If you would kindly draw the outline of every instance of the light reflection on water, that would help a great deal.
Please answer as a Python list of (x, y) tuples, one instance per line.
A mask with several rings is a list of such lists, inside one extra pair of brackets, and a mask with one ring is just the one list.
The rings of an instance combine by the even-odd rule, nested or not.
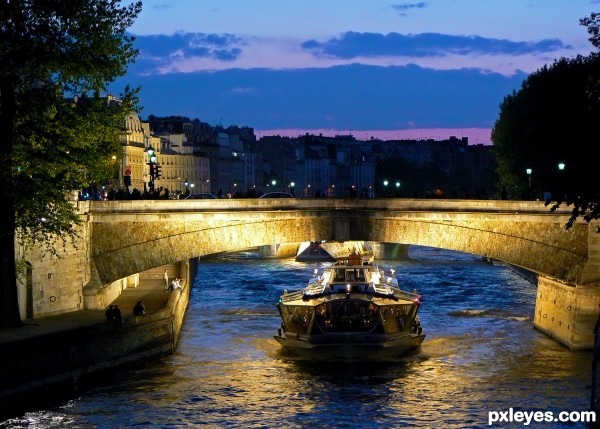
[[(589, 405), (591, 358), (590, 352), (572, 352), (532, 328), (536, 288), (504, 267), (484, 264), (476, 256), (412, 246), (411, 261), (381, 261), (381, 265), (395, 267), (401, 283), (407, 290), (418, 289), (424, 297), (420, 315), (427, 337), (422, 346), (414, 352), (388, 362), (317, 362), (294, 357), (284, 352), (273, 338), (280, 321), (274, 305), (282, 291), (302, 288), (315, 266), (292, 261), (264, 261), (248, 255), (202, 262), (177, 351), (174, 355), (132, 370), (122, 371), (67, 403), (5, 422), (2, 427), (56, 428), (61, 427), (85, 428), (137, 426), (176, 428), (203, 427), (226, 428), (314, 428), (444, 427), (449, 428), (487, 427), (487, 411), (504, 411), (511, 407), (529, 411), (584, 411)], [(582, 424), (562, 427), (587, 427)]]

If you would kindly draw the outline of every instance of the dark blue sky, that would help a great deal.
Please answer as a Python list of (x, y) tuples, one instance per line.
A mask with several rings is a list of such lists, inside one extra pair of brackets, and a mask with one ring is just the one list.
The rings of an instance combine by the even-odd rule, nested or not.
[(242, 0), (202, 0), (145, 0), (142, 13), (132, 28), (140, 54), (127, 75), (110, 88), (116, 95), (125, 83), (141, 87), (142, 119), (148, 115), (184, 115), (214, 124), (251, 126), (258, 130), (376, 130), (479, 129), (488, 135), (499, 113), (499, 106), (505, 96), (518, 89), (528, 74), (558, 58), (589, 54), (593, 48), (587, 40), (586, 28), (579, 25), (579, 19), (600, 8), (600, 0), (530, 0), (433, 0), (420, 2), (344, 0)]

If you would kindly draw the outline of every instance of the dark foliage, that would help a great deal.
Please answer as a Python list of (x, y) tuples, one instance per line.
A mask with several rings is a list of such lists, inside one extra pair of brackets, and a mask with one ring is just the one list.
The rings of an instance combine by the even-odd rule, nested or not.
[[(571, 59), (563, 58), (531, 74), (523, 83), (521, 89), (506, 97), (500, 107), (500, 114), (492, 132), (493, 149), (497, 159), (500, 184), (513, 195), (527, 194), (530, 198), (545, 199), (553, 212), (564, 203), (573, 207), (572, 216), (566, 225), (569, 229), (578, 218), (588, 221), (600, 218), (600, 195), (598, 187), (598, 155), (600, 151), (598, 136), (600, 120), (600, 106), (597, 89), (600, 76), (600, 56), (596, 53), (586, 57), (581, 56)], [(527, 168), (532, 170), (531, 179), (526, 172)], [(565, 165), (563, 169), (559, 169), (559, 164)]]

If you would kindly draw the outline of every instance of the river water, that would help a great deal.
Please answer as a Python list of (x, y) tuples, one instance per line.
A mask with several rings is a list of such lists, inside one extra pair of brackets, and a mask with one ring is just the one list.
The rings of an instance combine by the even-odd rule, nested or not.
[[(293, 260), (261, 260), (252, 252), (201, 260), (178, 348), (174, 355), (111, 375), (66, 400), (0, 423), (1, 428), (113, 428), (128, 427), (171, 428), (393, 428), (412, 427), (435, 428), (488, 428), (488, 411), (507, 411), (511, 408), (526, 411), (584, 411), (589, 408), (592, 352), (572, 352), (533, 328), (536, 287), (504, 266), (483, 263), (478, 256), (411, 245), (408, 261), (378, 261), (379, 266), (396, 269), (401, 286), (408, 290), (417, 289), (423, 297), (419, 315), (427, 337), (419, 350), (388, 362), (322, 362), (299, 359), (284, 353), (273, 337), (280, 321), (275, 305), (283, 291), (303, 288), (317, 264), (298, 263)], [(559, 428), (589, 427), (582, 423), (531, 423), (528, 427)], [(527, 427), (521, 423), (502, 423), (490, 427)]]

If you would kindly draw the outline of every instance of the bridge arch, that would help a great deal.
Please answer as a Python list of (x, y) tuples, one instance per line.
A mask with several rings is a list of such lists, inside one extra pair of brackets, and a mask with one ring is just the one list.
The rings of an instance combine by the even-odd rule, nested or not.
[(540, 203), (523, 202), (515, 208), (515, 203), (497, 202), (493, 205), (451, 200), (442, 204), (436, 201), (420, 200), (403, 200), (393, 205), (387, 200), (369, 200), (366, 207), (357, 206), (365, 200), (326, 200), (326, 205), (320, 200), (301, 200), (266, 206), (257, 204), (257, 200), (239, 200), (233, 204), (229, 201), (219, 202), (220, 211), (215, 209), (215, 203), (190, 206), (180, 202), (158, 202), (159, 210), (145, 210), (119, 206), (117, 211), (106, 211), (107, 205), (92, 211), (92, 260), (102, 282), (107, 283), (161, 265), (215, 253), (233, 251), (264, 245), (320, 240), (337, 241), (370, 241), (422, 245), (466, 252), (504, 261), (569, 284), (599, 282), (598, 264), (589, 257), (590, 239), (599, 240), (590, 234), (591, 225), (577, 222), (569, 231), (564, 226), (568, 217), (565, 213), (552, 213)]

